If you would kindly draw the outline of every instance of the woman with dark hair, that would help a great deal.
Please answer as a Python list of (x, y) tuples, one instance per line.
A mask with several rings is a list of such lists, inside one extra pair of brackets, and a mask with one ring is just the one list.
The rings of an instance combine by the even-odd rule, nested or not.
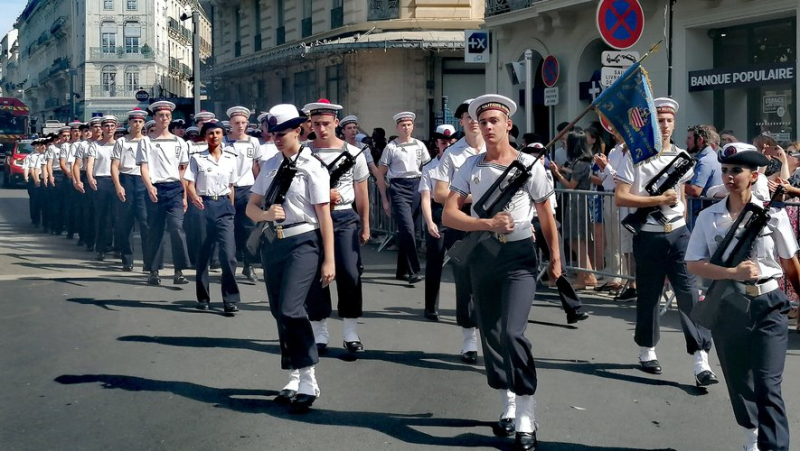
[[(565, 199), (564, 235), (570, 240), (570, 249), (578, 256), (579, 267), (587, 270), (580, 273), (575, 288), (584, 289), (597, 286), (597, 279), (591, 272), (594, 268), (589, 260), (588, 243), (590, 237), (588, 225), (588, 215), (589, 209), (586, 195), (572, 195), (570, 199)], [(590, 179), (591, 175), (592, 155), (586, 139), (586, 134), (581, 130), (573, 130), (567, 135), (566, 148), (568, 160), (561, 169), (552, 161), (550, 166), (554, 179), (570, 190), (589, 190), (591, 183)]]
[[(605, 269), (605, 255), (608, 250), (606, 246), (612, 243), (606, 243), (606, 234), (604, 228), (604, 203), (611, 200), (601, 195), (589, 196), (589, 202), (590, 220), (593, 225), (594, 238), (590, 260), (596, 269), (601, 270)], [(585, 131), (587, 144), (591, 150), (592, 156), (602, 155), (606, 155), (606, 148), (601, 129), (590, 126)], [(591, 190), (600, 192), (604, 192), (602, 175), (602, 171), (598, 165), (593, 162), (591, 168)], [(607, 283), (598, 289), (607, 289), (618, 288), (619, 282), (613, 284)]]

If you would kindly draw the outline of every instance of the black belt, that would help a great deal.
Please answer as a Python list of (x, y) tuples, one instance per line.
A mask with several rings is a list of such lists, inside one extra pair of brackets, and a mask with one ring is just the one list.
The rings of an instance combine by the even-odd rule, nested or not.
[(230, 193), (227, 194), (217, 195), (208, 196), (210, 195), (201, 195), (200, 197), (205, 200), (209, 200), (216, 201), (222, 199), (229, 199)]

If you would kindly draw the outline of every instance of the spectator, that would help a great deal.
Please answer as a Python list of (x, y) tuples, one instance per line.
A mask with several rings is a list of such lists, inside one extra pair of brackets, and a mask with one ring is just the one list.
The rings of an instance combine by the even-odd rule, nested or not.
[[(604, 256), (605, 254), (605, 240), (603, 210), (604, 197), (601, 195), (589, 196), (589, 202), (590, 220), (593, 225), (593, 230), (595, 239), (592, 242), (592, 250), (590, 255), (590, 259), (594, 267), (599, 271), (605, 268)], [(597, 155), (605, 155), (605, 143), (602, 139), (602, 132), (594, 127), (590, 127), (585, 130), (586, 139), (593, 158)], [(597, 164), (593, 162), (591, 166), (591, 176), (590, 178), (592, 191), (604, 192), (601, 175), (602, 172)]]
[(729, 129), (725, 129), (719, 133), (720, 137), (720, 142), (722, 146), (732, 143), (739, 142), (738, 138), (735, 136), (733, 131)]

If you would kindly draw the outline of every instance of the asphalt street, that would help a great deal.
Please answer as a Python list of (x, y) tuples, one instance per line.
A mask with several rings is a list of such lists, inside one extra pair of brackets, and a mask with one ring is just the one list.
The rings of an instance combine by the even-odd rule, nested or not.
[[(29, 225), (25, 190), (0, 190), (0, 409), (0, 450), (243, 450), (286, 449), (341, 450), (450, 448), (509, 449), (512, 441), (492, 436), (491, 425), (500, 415), (499, 397), (486, 383), (482, 365), (468, 366), (458, 360), (462, 334), (455, 322), (454, 286), (447, 268), (441, 294), (441, 323), (423, 320), (423, 283), (411, 288), (393, 278), (395, 253), (364, 247), (364, 312), (359, 331), (367, 352), (352, 360), (341, 348), (341, 320), (331, 319), (331, 351), (316, 368), (322, 394), (309, 414), (293, 415), (272, 400), (289, 378), (280, 368), (276, 324), (270, 313), (263, 284), (241, 285), (244, 299), (239, 316), (223, 317), (219, 297), (210, 312), (195, 311), (194, 276), (188, 272), (192, 285), (173, 286), (167, 269), (162, 287), (148, 287), (139, 262), (134, 273), (123, 273), (119, 261), (95, 262), (72, 241), (38, 232)], [(568, 326), (560, 306), (548, 290), (539, 291), (531, 312), (527, 334), (532, 343), (539, 376), (536, 413), (541, 450), (741, 450), (742, 434), (734, 420), (724, 383), (705, 391), (694, 387), (691, 356), (687, 355), (675, 310), (663, 316), (662, 340), (656, 351), (665, 371), (659, 377), (639, 372), (633, 334), (634, 305), (614, 303), (609, 297), (585, 296), (586, 310), (593, 316), (578, 327)], [(800, 335), (792, 331), (783, 387), (793, 431), (800, 431)], [(712, 368), (722, 377), (715, 352), (711, 353)], [(212, 278), (212, 293), (219, 293), (218, 274)]]

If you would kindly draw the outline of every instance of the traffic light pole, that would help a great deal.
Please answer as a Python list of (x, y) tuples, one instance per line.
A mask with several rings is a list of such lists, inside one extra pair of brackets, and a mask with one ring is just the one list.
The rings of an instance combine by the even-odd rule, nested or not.
[(193, 87), (194, 109), (194, 114), (198, 114), (201, 110), (201, 94), (200, 71), (200, 39), (199, 35), (200, 21), (200, 13), (196, 7), (192, 12), (193, 34)]

